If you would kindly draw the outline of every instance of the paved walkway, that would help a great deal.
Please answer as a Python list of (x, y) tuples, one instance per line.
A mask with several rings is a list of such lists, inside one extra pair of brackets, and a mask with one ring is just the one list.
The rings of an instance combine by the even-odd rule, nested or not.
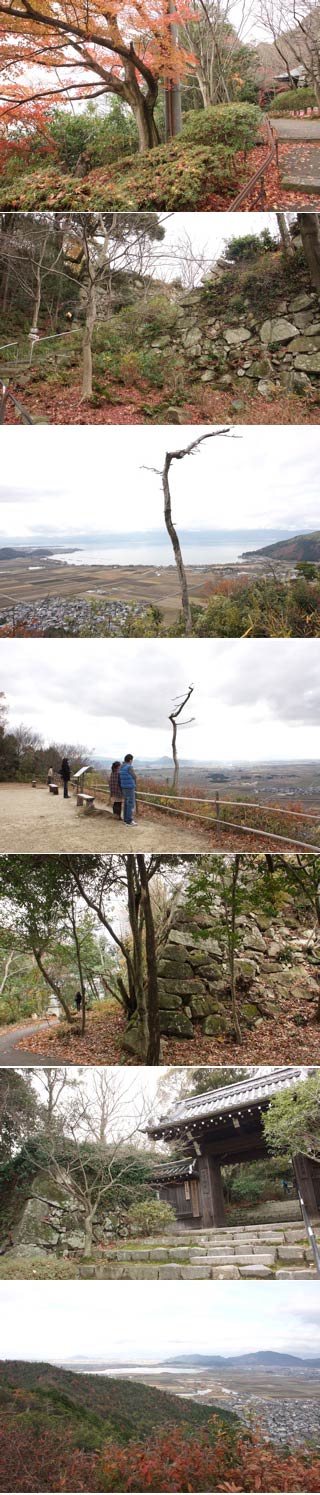
[(42, 1030), (48, 1034), (48, 1022), (34, 1022), (30, 1025), (23, 1025), (19, 1027), (11, 1027), (0, 1034), (0, 1067), (25, 1067), (29, 1066), (44, 1067), (52, 1065), (52, 1055), (33, 1054), (31, 1050), (19, 1048), (19, 1042), (29, 1035)]
[(274, 118), (272, 115), (270, 122), (276, 131), (279, 141), (320, 142), (320, 119), (304, 118), (306, 119), (294, 118), (296, 119)]
[(306, 195), (306, 207), (310, 207), (309, 196), (320, 194), (320, 138), (319, 144), (301, 143), (293, 146), (283, 154), (279, 152), (279, 169), (282, 188)]

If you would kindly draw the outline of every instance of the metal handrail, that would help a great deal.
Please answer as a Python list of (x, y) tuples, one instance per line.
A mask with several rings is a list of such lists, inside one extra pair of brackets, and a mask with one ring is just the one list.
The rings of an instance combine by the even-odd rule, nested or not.
[(246, 185), (231, 203), (228, 211), (231, 212), (237, 211), (243, 204), (259, 182), (261, 182), (261, 189), (257, 199), (253, 206), (260, 205), (263, 209), (265, 206), (265, 200), (264, 177), (265, 173), (274, 159), (275, 158), (278, 167), (278, 138), (273, 128), (270, 123), (268, 116), (264, 116), (264, 123), (266, 127), (269, 146), (268, 154), (262, 164), (251, 177)]
[(297, 1178), (295, 1164), (295, 1159), (294, 1162), (294, 1169), (297, 1192), (302, 1216), (313, 1255), (317, 1278), (318, 1276), (320, 1279), (320, 1254), (314, 1231), (308, 1213)]
[(2, 381), (0, 384), (0, 425), (5, 423), (6, 417), (6, 411), (7, 405), (10, 400), (20, 415), (24, 424), (31, 425), (36, 424), (35, 420), (11, 392), (7, 386)]

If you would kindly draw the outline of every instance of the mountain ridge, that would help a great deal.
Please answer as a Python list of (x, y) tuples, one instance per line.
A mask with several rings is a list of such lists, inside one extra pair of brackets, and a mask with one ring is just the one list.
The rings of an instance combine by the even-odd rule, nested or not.
[(276, 559), (300, 562), (298, 561), (320, 562), (320, 531), (312, 531), (314, 532), (301, 533), (285, 540), (275, 542), (255, 550), (243, 552), (240, 559), (246, 559), (265, 556)]
[(320, 1368), (320, 1358), (309, 1358), (273, 1351), (263, 1350), (256, 1352), (249, 1352), (236, 1356), (184, 1355), (169, 1359), (163, 1363), (168, 1366), (187, 1365), (206, 1368), (212, 1367), (216, 1368), (229, 1366), (233, 1368), (248, 1367), (261, 1365), (278, 1367), (297, 1366)]

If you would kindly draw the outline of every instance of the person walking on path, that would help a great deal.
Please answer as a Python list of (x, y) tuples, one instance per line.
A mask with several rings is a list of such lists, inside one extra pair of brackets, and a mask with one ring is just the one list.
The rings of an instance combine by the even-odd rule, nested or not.
[(124, 799), (124, 823), (135, 826), (136, 822), (133, 818), (133, 813), (135, 808), (136, 792), (136, 776), (132, 767), (133, 759), (133, 755), (126, 754), (119, 771), (120, 784)]
[(110, 793), (113, 811), (113, 815), (119, 819), (121, 818), (122, 790), (120, 780), (119, 771), (121, 767), (120, 760), (116, 760), (112, 765), (109, 781)]
[(63, 797), (68, 799), (68, 785), (71, 776), (69, 763), (67, 757), (64, 757), (61, 764), (60, 772), (60, 776), (63, 781)]

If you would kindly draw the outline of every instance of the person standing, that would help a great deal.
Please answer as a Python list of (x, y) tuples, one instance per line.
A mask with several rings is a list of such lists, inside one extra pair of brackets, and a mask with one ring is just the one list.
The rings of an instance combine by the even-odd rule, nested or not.
[(63, 797), (68, 799), (68, 785), (71, 776), (69, 763), (67, 757), (64, 757), (61, 764), (60, 772), (60, 776), (63, 782)]
[(120, 784), (124, 799), (124, 821), (126, 824), (136, 826), (136, 822), (133, 818), (133, 814), (135, 806), (136, 786), (136, 776), (132, 767), (133, 759), (133, 755), (126, 754), (119, 771)]
[(119, 819), (121, 818), (122, 791), (119, 773), (121, 765), (120, 760), (116, 760), (112, 765), (109, 781), (110, 792), (111, 802), (112, 800), (113, 815)]

